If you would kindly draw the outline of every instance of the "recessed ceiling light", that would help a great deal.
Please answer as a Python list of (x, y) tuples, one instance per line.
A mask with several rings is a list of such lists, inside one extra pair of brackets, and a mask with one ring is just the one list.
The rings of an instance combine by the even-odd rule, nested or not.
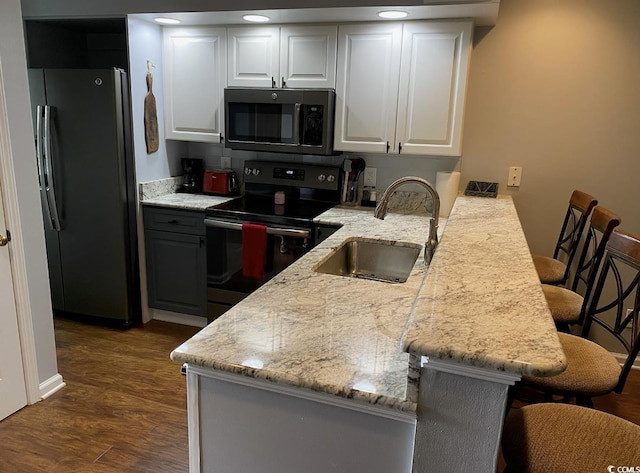
[(161, 24), (172, 25), (178, 24), (182, 22), (179, 20), (172, 18), (160, 17), (156, 17), (158, 18), (154, 18), (154, 21)]
[(244, 15), (243, 18), (245, 21), (254, 22), (267, 22), (271, 19), (268, 17), (263, 15), (247, 14), (249, 15)]
[(378, 16), (382, 18), (389, 19), (397, 19), (404, 18), (409, 15), (408, 14), (407, 12), (403, 11), (387, 10), (389, 11), (382, 11), (377, 13)]

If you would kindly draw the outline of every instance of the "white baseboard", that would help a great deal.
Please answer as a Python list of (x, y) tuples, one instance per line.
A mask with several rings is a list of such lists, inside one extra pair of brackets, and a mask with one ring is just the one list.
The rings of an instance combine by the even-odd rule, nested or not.
[(153, 320), (158, 320), (173, 323), (204, 328), (208, 324), (207, 319), (203, 317), (173, 312), (155, 309), (151, 309), (152, 317)]
[(60, 374), (56, 374), (47, 380), (39, 384), (40, 395), (40, 399), (45, 399), (52, 395), (67, 385)]
[[(627, 358), (627, 355), (623, 354), (616, 353), (612, 353), (621, 365), (623, 365)], [(632, 369), (640, 369), (640, 357), (635, 359)]]

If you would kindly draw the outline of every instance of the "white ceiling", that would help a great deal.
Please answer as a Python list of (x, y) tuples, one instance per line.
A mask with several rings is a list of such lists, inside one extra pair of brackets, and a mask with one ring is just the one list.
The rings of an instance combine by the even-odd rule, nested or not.
[(387, 8), (383, 7), (312, 8), (300, 9), (226, 11), (208, 12), (180, 12), (156, 14), (148, 13), (131, 15), (136, 18), (151, 21), (158, 16), (174, 18), (181, 21), (180, 26), (211, 25), (245, 25), (254, 24), (242, 20), (242, 16), (248, 13), (265, 15), (272, 19), (270, 23), (260, 23), (261, 25), (295, 23), (336, 23), (370, 21), (391, 21), (378, 18), (377, 12), (388, 9), (401, 10), (408, 12), (408, 16), (401, 21), (428, 19), (474, 18), (476, 25), (495, 25), (498, 12), (499, 0), (491, 0), (473, 3), (438, 5), (424, 5), (400, 7), (396, 6)]

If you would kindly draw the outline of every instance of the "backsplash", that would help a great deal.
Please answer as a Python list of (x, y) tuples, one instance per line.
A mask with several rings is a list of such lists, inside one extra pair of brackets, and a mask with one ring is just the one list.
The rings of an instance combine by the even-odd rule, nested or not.
[[(214, 144), (190, 142), (188, 146), (188, 156), (179, 157), (204, 158), (205, 168), (216, 169), (221, 167), (221, 156), (231, 157), (231, 166), (241, 177), (245, 160), (267, 160), (287, 162), (302, 162), (307, 163), (340, 166), (346, 158), (360, 157), (364, 159), (368, 167), (375, 167), (377, 171), (377, 182), (378, 196), (390, 184), (398, 178), (411, 175), (421, 177), (435, 185), (436, 176), (437, 172), (445, 171), (446, 172), (458, 170), (459, 157), (446, 157), (395, 155), (363, 153), (345, 153), (335, 156), (312, 156), (232, 150), (226, 148), (221, 144)], [(420, 191), (423, 189), (418, 185), (408, 185), (402, 188), (403, 191)]]
[[(396, 191), (389, 201), (388, 208), (389, 211), (401, 213), (405, 212), (413, 214), (430, 211), (432, 207), (432, 202), (425, 192)], [(176, 193), (183, 182), (183, 176), (180, 176), (153, 181), (145, 182), (139, 184), (139, 197), (140, 201), (152, 199), (169, 194)]]
[[(244, 162), (248, 160), (265, 160), (298, 163), (322, 164), (340, 167), (346, 158), (362, 157), (369, 167), (375, 167), (377, 171), (376, 187), (378, 200), (389, 185), (398, 178), (411, 175), (426, 179), (435, 185), (437, 172), (458, 170), (459, 159), (454, 157), (415, 156), (360, 153), (346, 153), (335, 156), (313, 156), (233, 150), (227, 149), (221, 144), (185, 142), (188, 146), (187, 153), (183, 148), (181, 154), (168, 158), (175, 160), (174, 168), (180, 168), (179, 160), (186, 157), (203, 159), (205, 169), (222, 169), (221, 157), (225, 156), (231, 158), (231, 166), (238, 174), (242, 181), (243, 176)], [(405, 185), (391, 197), (388, 210), (398, 212), (416, 212), (429, 211), (432, 207), (431, 200), (419, 185)], [(140, 183), (140, 199), (149, 199), (177, 191), (183, 180), (182, 176)], [(362, 176), (360, 184), (362, 187)]]
[(154, 181), (139, 183), (139, 201), (155, 198), (167, 194), (175, 193), (182, 184), (184, 179), (182, 175), (175, 177), (167, 178)]

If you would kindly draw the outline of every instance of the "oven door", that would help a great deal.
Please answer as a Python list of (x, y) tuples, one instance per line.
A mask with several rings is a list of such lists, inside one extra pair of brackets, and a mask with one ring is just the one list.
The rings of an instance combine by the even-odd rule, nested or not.
[(207, 272), (208, 318), (209, 322), (217, 318), (241, 300), (264, 284), (303, 255), (310, 249), (312, 238), (311, 228), (267, 226), (266, 262), (261, 280), (244, 276), (242, 265), (242, 222), (211, 218), (206, 218)]

